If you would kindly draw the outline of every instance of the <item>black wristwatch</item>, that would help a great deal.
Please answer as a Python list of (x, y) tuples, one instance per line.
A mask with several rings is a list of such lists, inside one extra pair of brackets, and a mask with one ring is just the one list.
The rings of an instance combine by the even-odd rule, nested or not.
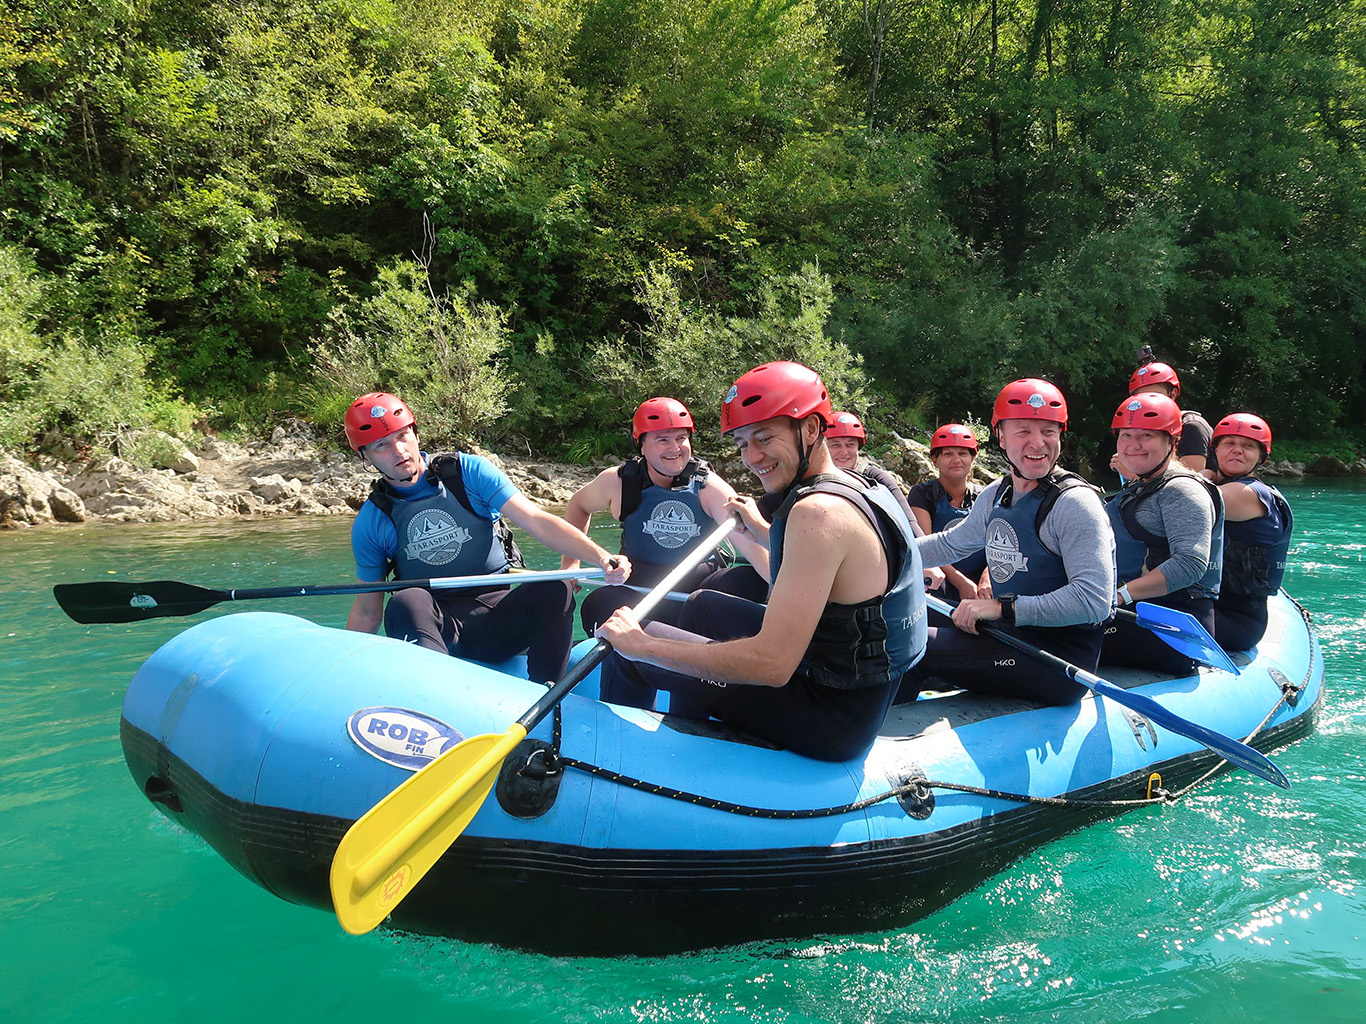
[(1004, 595), (997, 598), (1001, 609), (1001, 621), (1006, 624), (1015, 625), (1016, 621), (1015, 610), (1015, 602), (1018, 595)]

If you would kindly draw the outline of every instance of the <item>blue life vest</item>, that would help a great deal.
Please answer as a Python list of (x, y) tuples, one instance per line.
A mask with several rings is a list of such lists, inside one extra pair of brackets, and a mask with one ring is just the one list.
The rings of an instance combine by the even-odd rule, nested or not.
[(990, 569), (993, 591), (995, 595), (1038, 596), (1050, 593), (1067, 585), (1069, 581), (1061, 555), (1049, 550), (1041, 539), (1043, 523), (1059, 497), (1068, 490), (1080, 486), (1096, 489), (1076, 474), (1055, 469), (1024, 496), (1016, 496), (1009, 480), (1004, 480), (997, 492), (995, 503), (988, 517), (985, 550), (986, 562)]
[(1114, 533), (1115, 543), (1117, 579), (1124, 584), (1142, 575), (1145, 570), (1144, 565), (1148, 550), (1147, 545), (1125, 529), (1119, 509), (1121, 492), (1106, 502), (1106, 512)]
[[(980, 485), (969, 483), (961, 507), (954, 506), (950, 496), (937, 479), (926, 484), (927, 493), (935, 501), (931, 516), (931, 532), (942, 532), (969, 515), (974, 501), (982, 489)], [(987, 564), (985, 552), (981, 551), (967, 556), (953, 563), (953, 567), (974, 583), (978, 581)]]
[(1166, 537), (1151, 533), (1138, 523), (1137, 512), (1139, 506), (1178, 477), (1192, 477), (1201, 483), (1213, 504), (1215, 515), (1211, 538), (1209, 562), (1206, 570), (1199, 580), (1181, 591), (1190, 599), (1210, 599), (1218, 596), (1223, 565), (1224, 535), (1224, 504), (1218, 488), (1204, 477), (1189, 471), (1172, 461), (1158, 477), (1139, 483), (1130, 483), (1108, 503), (1106, 509), (1115, 532), (1118, 579), (1128, 582), (1170, 559), (1170, 548)]
[(514, 564), (494, 521), (475, 513), (468, 502), (461, 479), (458, 458), (451, 455), (436, 455), (428, 460), (427, 478), (438, 490), (424, 498), (408, 499), (400, 497), (385, 480), (377, 480), (368, 499), (393, 521), (398, 538), (398, 547), (390, 563), (392, 574), (399, 580), (503, 573)]
[(769, 536), (771, 578), (776, 580), (782, 562), (786, 520), (794, 503), (816, 493), (834, 494), (854, 504), (875, 529), (887, 559), (890, 585), (884, 596), (854, 605), (826, 604), (802, 662), (812, 682), (834, 689), (851, 690), (897, 685), (904, 674), (923, 656), (928, 638), (922, 567), (910, 522), (887, 487), (853, 472), (842, 471), (804, 479), (792, 488), (772, 520)]
[(701, 493), (709, 474), (709, 467), (701, 460), (692, 460), (667, 488), (654, 485), (642, 458), (635, 458), (619, 467), (618, 474), (622, 481), (621, 524), (621, 551), (634, 563), (661, 566), (674, 566), (700, 543), (710, 519), (702, 506)]
[(1283, 580), (1293, 529), (1293, 514), (1287, 501), (1277, 488), (1251, 477), (1242, 477), (1227, 482), (1242, 483), (1252, 488), (1268, 511), (1265, 515), (1251, 520), (1225, 523), (1224, 560), (1221, 595), (1235, 597), (1266, 597), (1274, 595), (1280, 588)]

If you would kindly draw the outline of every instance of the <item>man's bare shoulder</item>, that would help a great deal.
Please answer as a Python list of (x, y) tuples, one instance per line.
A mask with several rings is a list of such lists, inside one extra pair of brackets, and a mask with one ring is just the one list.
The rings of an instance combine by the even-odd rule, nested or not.
[(818, 577), (822, 584), (821, 600), (850, 605), (881, 594), (881, 582), (885, 577), (885, 558), (875, 528), (850, 501), (834, 495), (817, 493), (797, 502), (791, 510), (785, 534), (784, 553), (780, 575), (788, 573), (790, 562), (797, 577)]
[(591, 511), (600, 511), (608, 507), (607, 503), (621, 493), (621, 479), (616, 466), (602, 471), (589, 482), (576, 491), (572, 499), (581, 503), (592, 502), (596, 505)]
[(866, 531), (871, 534), (872, 530), (866, 519), (850, 501), (833, 494), (816, 493), (802, 499), (793, 505), (789, 513), (787, 531), (789, 535), (797, 531), (818, 533), (828, 537)]

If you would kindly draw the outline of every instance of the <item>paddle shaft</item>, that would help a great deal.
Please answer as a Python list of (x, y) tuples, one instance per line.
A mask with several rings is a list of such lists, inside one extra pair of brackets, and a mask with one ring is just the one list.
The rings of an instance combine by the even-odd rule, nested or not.
[[(692, 572), (700, 562), (714, 551), (738, 525), (738, 519), (731, 518), (715, 528), (682, 563), (676, 566), (633, 607), (637, 620), (645, 620), (661, 602), (674, 598), (673, 588)], [(518, 722), (528, 732), (546, 716), (612, 649), (607, 640), (599, 639), (592, 649), (563, 676)]]
[[(602, 639), (559, 680), (471, 765), (443, 787), (440, 793), (415, 810), (406, 822), (364, 856), (355, 858), (350, 887), (354, 893), (368, 893), (392, 876), (396, 868), (415, 859), (413, 854), (430, 834), (440, 831), (442, 820), (474, 789), (496, 777), (503, 761), (530, 731), (554, 709), (584, 677), (596, 667), (611, 649), (609, 642)], [(635, 606), (636, 618), (643, 619), (706, 557), (735, 529), (739, 522), (732, 518), (717, 527)], [(390, 911), (453, 841), (455, 836), (439, 840), (444, 844), (420, 869), (412, 868), (401, 892), (386, 904)], [(458, 746), (435, 760), (368, 813), (372, 814), (408, 786), (420, 783), (419, 778), (456, 753)], [(365, 817), (351, 827), (356, 830)]]
[[(1069, 678), (1094, 692), (1131, 709), (1172, 732), (1195, 740), (1231, 762), (1279, 786), (1289, 789), (1289, 781), (1282, 771), (1267, 757), (1247, 744), (1185, 719), (1148, 697), (1125, 689), (1035, 646), (988, 621), (979, 619), (975, 625), (978, 631), (1064, 673)], [(951, 616), (955, 606), (932, 595), (927, 595), (927, 605), (943, 614)]]
[[(683, 602), (689, 597), (689, 593), (677, 591), (671, 591), (664, 595), (663, 599), (673, 602)], [(583, 581), (586, 585), (592, 587), (599, 587), (614, 586), (601, 579)], [(649, 593), (649, 588), (631, 584), (622, 584), (624, 588), (643, 594)]]
[(65, 612), (76, 621), (84, 623), (123, 622), (152, 618), (191, 615), (223, 602), (262, 599), (387, 593), (410, 588), (437, 590), (500, 586), (541, 581), (597, 579), (605, 574), (600, 568), (488, 574), (413, 580), (393, 580), (383, 582), (285, 587), (239, 588), (228, 590), (204, 588), (176, 581), (153, 581), (142, 583), (107, 581), (55, 585), (53, 594)]

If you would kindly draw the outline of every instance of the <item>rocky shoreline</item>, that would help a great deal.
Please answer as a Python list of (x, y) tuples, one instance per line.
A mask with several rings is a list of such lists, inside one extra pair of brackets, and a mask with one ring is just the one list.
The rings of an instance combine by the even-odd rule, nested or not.
[[(239, 444), (208, 436), (193, 448), (174, 442), (166, 446), (174, 451), (157, 468), (138, 468), (117, 457), (33, 466), (11, 455), (0, 453), (0, 528), (95, 522), (169, 522), (234, 518), (352, 515), (366, 499), (374, 476), (356, 456), (331, 449), (304, 423), (294, 422), (276, 428), (269, 439)], [(595, 468), (507, 458), (479, 451), (500, 466), (526, 495), (547, 505), (562, 504), (597, 472)]]
[[(353, 454), (332, 450), (308, 423), (293, 420), (275, 428), (269, 438), (242, 445), (207, 436), (192, 448), (167, 436), (161, 439), (167, 453), (157, 468), (141, 469), (117, 458), (59, 463), (51, 460), (34, 466), (12, 455), (0, 453), (0, 528), (95, 522), (167, 522), (210, 519), (353, 514), (365, 500), (374, 476)], [(526, 495), (547, 506), (561, 506), (608, 462), (582, 466), (503, 456), (475, 449), (500, 466)], [(934, 474), (924, 444), (899, 436), (881, 463), (909, 485)], [(1271, 462), (1263, 470), (1267, 476), (1366, 476), (1366, 458), (1351, 465), (1332, 458), (1311, 463)], [(734, 458), (718, 460), (718, 472), (742, 489), (747, 474)], [(988, 466), (979, 466), (983, 483), (995, 475)]]

